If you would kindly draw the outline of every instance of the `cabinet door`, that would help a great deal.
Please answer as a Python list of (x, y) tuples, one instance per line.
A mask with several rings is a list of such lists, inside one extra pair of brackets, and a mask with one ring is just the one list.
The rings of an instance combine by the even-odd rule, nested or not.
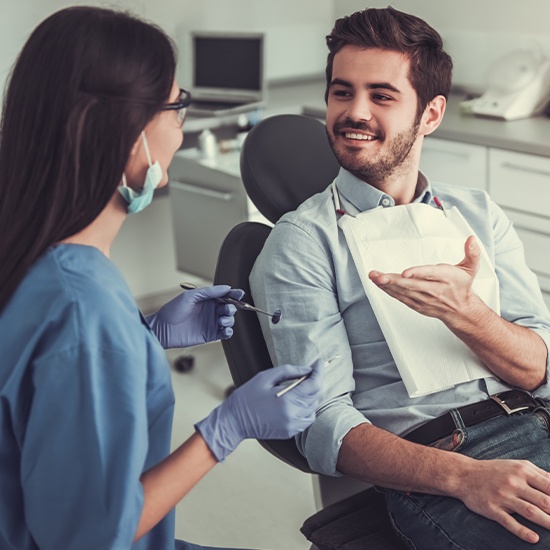
[(209, 280), (213, 280), (219, 249), (224, 239), (232, 227), (247, 219), (247, 198), (240, 177), (224, 168), (222, 159), (214, 164), (205, 163), (187, 153), (178, 153), (170, 166), (170, 196), (175, 240), (177, 268), (181, 271)]
[(490, 181), (489, 190), (493, 199), (502, 206), (530, 214), (546, 217), (550, 217), (550, 158), (534, 155), (519, 153), (491, 148), (489, 158)]
[(477, 188), (487, 189), (487, 148), (483, 146), (467, 144), (438, 138), (428, 137), (424, 141), (420, 164), (420, 168), (430, 180)]

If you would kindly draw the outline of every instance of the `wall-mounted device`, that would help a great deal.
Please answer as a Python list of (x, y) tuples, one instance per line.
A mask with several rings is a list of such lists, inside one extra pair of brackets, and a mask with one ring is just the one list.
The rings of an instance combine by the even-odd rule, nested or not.
[(191, 33), (190, 53), (192, 101), (188, 113), (198, 116), (212, 116), (249, 111), (260, 106), (265, 102), (266, 90), (264, 74), (264, 33), (223, 32), (196, 31)]
[(525, 118), (541, 114), (550, 100), (550, 60), (541, 54), (530, 50), (516, 50), (500, 58), (493, 64), (488, 73), (488, 89), (482, 96), (469, 102), (470, 111), (477, 115), (509, 120)]

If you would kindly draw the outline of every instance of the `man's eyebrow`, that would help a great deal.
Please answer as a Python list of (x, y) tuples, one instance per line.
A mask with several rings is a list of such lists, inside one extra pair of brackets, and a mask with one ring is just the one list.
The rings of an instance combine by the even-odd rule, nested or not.
[(402, 92), (394, 86), (387, 82), (380, 82), (378, 83), (371, 83), (366, 86), (369, 90), (382, 89), (387, 90), (397, 94), (401, 95)]
[(349, 82), (339, 78), (336, 78), (332, 80), (330, 84), (330, 87), (337, 85), (338, 85), (350, 88), (352, 87), (352, 84)]
[[(400, 90), (388, 82), (375, 82), (374, 83), (370, 83), (365, 86), (368, 90), (376, 90), (380, 89), (387, 90), (400, 95), (403, 93)], [(348, 81), (344, 80), (340, 78), (336, 78), (330, 82), (330, 87), (335, 86), (342, 86), (347, 88), (351, 88), (354, 86)]]

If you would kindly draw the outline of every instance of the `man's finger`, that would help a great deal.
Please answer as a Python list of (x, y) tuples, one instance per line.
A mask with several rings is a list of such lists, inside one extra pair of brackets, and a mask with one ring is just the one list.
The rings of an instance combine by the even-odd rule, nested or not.
[(465, 256), (463, 260), (457, 266), (470, 272), (473, 278), (476, 275), (479, 269), (481, 250), (474, 236), (470, 236), (466, 241), (464, 247)]
[(539, 538), (538, 534), (520, 523), (511, 515), (503, 511), (494, 519), (507, 530), (519, 538), (526, 542), (534, 544), (538, 542)]

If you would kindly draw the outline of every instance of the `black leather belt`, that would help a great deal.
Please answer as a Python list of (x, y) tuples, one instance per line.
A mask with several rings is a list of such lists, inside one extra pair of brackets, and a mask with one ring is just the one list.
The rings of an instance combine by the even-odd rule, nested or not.
[[(470, 427), (505, 414), (510, 415), (534, 409), (541, 406), (529, 393), (519, 390), (510, 390), (492, 396), (487, 400), (462, 407), (457, 409), (466, 427)], [(431, 420), (402, 437), (408, 440), (419, 444), (428, 445), (453, 433), (456, 429), (456, 425), (450, 412)]]

